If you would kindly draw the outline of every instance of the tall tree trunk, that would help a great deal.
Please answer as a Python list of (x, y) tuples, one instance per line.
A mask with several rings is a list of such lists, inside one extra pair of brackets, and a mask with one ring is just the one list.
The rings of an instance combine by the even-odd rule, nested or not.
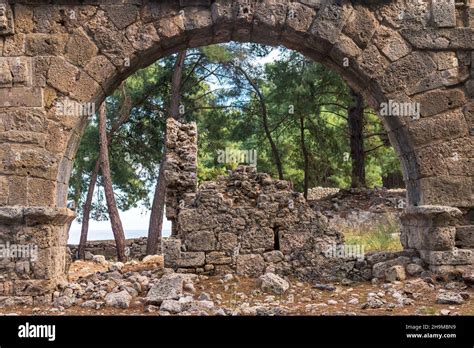
[[(164, 139), (163, 154), (156, 186), (151, 212), (149, 226), (146, 252), (149, 256), (161, 252), (158, 247), (162, 234), (162, 230), (164, 217), (164, 210), (166, 194), (166, 184), (164, 174), (164, 170), (167, 156), (166, 139), (166, 128), (165, 126)], [(178, 55), (174, 68), (171, 85), (171, 96), (169, 113), (170, 111), (170, 116), (176, 119), (180, 119), (181, 117), (179, 108), (181, 100), (181, 86), (184, 66), (186, 55), (186, 51), (181, 51)]]
[(83, 206), (83, 216), (81, 230), (80, 240), (78, 250), (78, 259), (85, 259), (85, 250), (87, 242), (88, 231), (89, 227), (90, 214), (95, 186), (97, 181), (98, 174), (100, 167), (100, 157), (96, 162), (95, 167), (91, 175), (86, 200)]
[(351, 183), (351, 187), (355, 188), (360, 187), (366, 187), (365, 159), (364, 142), (363, 132), (364, 128), (364, 103), (361, 95), (352, 90), (351, 93), (355, 100), (355, 105), (348, 109), (348, 122), (350, 137), (350, 144), (352, 164)]
[[(83, 214), (80, 239), (78, 250), (78, 259), (85, 259), (85, 251), (87, 240), (89, 226), (90, 214), (94, 191), (98, 177), (101, 163), (100, 154), (100, 148), (99, 151), (99, 157), (96, 161), (93, 171), (92, 171), (87, 193), (86, 200), (83, 206)], [(116, 121), (107, 135), (107, 143), (109, 144), (114, 134), (122, 125), (128, 121), (133, 106), (130, 98), (126, 92), (125, 85), (123, 83), (121, 88), (124, 99), (122, 106), (120, 109), (120, 114), (118, 120)]]
[(258, 97), (262, 113), (262, 121), (265, 133), (271, 147), (273, 157), (277, 168), (278, 174), (280, 180), (284, 180), (283, 167), (280, 155), (278, 149), (274, 140), (271, 133), (268, 120), (268, 112), (264, 96), (256, 82), (252, 79), (244, 69), (239, 66), (235, 66), (244, 76), (250, 84), (256, 93)]
[(125, 248), (125, 236), (121, 220), (120, 219), (119, 212), (117, 207), (113, 190), (110, 168), (108, 146), (108, 142), (106, 128), (106, 111), (105, 102), (100, 106), (99, 117), (100, 152), (101, 166), (101, 170), (103, 178), (106, 199), (110, 221), (116, 244), (117, 257), (119, 261), (126, 261)]
[(304, 164), (304, 196), (307, 200), (308, 195), (309, 175), (309, 154), (305, 141), (305, 118), (302, 114), (300, 117), (300, 133), (301, 147), (303, 156)]

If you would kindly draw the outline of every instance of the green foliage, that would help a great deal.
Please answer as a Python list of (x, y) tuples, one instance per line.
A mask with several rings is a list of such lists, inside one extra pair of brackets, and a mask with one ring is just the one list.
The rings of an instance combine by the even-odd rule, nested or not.
[[(292, 181), (296, 190), (303, 190), (304, 162), (302, 154), (300, 120), (304, 121), (305, 144), (309, 151), (309, 187), (318, 186), (349, 187), (351, 179), (351, 161), (344, 154), (350, 152), (347, 124), (347, 111), (353, 102), (346, 84), (337, 74), (297, 53), (281, 48), (276, 49), (254, 44), (233, 44), (215, 45), (188, 51), (183, 76), (182, 91), (183, 120), (197, 122), (199, 131), (199, 154), (198, 181), (213, 180), (235, 167), (239, 163), (217, 163), (218, 149), (258, 150), (258, 170), (278, 177), (271, 148), (263, 128), (261, 103), (254, 89), (242, 71), (257, 85), (263, 95), (268, 114), (269, 127), (282, 160), (285, 178)], [(169, 56), (139, 71), (127, 78), (125, 90), (132, 100), (133, 107), (128, 122), (115, 133), (110, 146), (112, 178), (119, 209), (124, 210), (139, 206), (150, 207), (150, 200), (158, 175), (163, 149), (163, 135), (171, 91), (171, 78), (176, 56)], [(365, 147), (368, 151), (366, 164), (368, 187), (381, 186), (383, 176), (399, 170), (398, 161), (378, 118), (368, 108), (365, 117)], [(77, 154), (70, 183), (70, 199), (75, 201), (80, 215), (92, 169), (98, 156), (98, 139), (97, 120), (93, 119), (86, 129)], [(119, 90), (107, 98), (108, 129), (118, 120), (124, 100), (123, 93)], [(100, 176), (91, 215), (96, 219), (107, 219)]]

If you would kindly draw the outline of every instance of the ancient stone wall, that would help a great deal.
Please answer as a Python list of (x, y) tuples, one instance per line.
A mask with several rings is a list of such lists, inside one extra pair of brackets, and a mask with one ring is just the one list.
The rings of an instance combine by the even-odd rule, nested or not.
[(323, 254), (333, 246), (340, 245), (342, 241), (342, 234), (328, 228), (322, 216), (311, 208), (302, 194), (291, 191), (288, 181), (274, 180), (267, 174), (257, 173), (255, 168), (243, 166), (214, 182), (204, 182), (197, 189), (197, 137), (195, 124), (184, 124), (170, 118), (167, 124), (167, 154), (165, 174), (167, 189), (167, 216), (172, 219), (175, 238), (163, 240), (163, 249), (166, 266), (188, 272), (223, 274), (231, 272), (249, 276), (260, 276), (268, 268), (283, 274), (308, 273), (308, 276), (327, 275), (338, 271), (328, 265), (332, 263)]
[(287, 181), (274, 180), (267, 174), (256, 172), (254, 167), (243, 166), (214, 182), (202, 183), (196, 193), (191, 195), (178, 212), (176, 221), (179, 240), (165, 241), (165, 265), (193, 272), (205, 272), (221, 274), (234, 273), (250, 276), (259, 276), (269, 269), (282, 274), (305, 274), (314, 278), (333, 275), (337, 270), (332, 269), (331, 260), (323, 254), (333, 246), (340, 245), (342, 241), (342, 234), (328, 228), (322, 220), (322, 216), (311, 209), (301, 193), (292, 192)]
[[(87, 241), (85, 249), (86, 255), (85, 259), (88, 260), (90, 255), (103, 255), (108, 259), (112, 260), (116, 259), (117, 254), (115, 242), (114, 240), (99, 240), (95, 241)], [(129, 259), (138, 260), (143, 259), (146, 255), (146, 251), (147, 237), (142, 237), (140, 238), (126, 239), (126, 254)], [(69, 244), (68, 247), (71, 258), (75, 261), (78, 257), (78, 245)]]

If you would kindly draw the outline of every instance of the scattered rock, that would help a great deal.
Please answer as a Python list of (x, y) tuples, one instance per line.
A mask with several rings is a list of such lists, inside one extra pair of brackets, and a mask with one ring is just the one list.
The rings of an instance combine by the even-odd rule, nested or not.
[(81, 305), (81, 307), (86, 308), (96, 309), (100, 309), (100, 308), (103, 304), (103, 302), (99, 302), (95, 300), (90, 300), (83, 302)]
[(288, 282), (279, 276), (272, 273), (267, 273), (259, 277), (260, 281), (261, 279), (261, 287), (263, 291), (274, 292), (272, 293), (278, 294), (280, 295), (284, 293), (288, 290), (290, 286)]
[(87, 261), (89, 261), (93, 260), (94, 255), (90, 252), (89, 251), (85, 251), (84, 255), (84, 259)]
[(337, 288), (333, 285), (329, 284), (315, 283), (312, 287), (319, 290), (328, 291), (335, 291), (336, 289)]
[(107, 267), (108, 263), (105, 258), (105, 256), (101, 255), (93, 255), (92, 261), (98, 264), (100, 264)]
[(106, 303), (107, 306), (124, 309), (129, 308), (129, 307), (132, 297), (126, 290), (122, 290), (122, 291), (115, 293), (110, 293), (105, 297)]
[(108, 270), (112, 272), (115, 271), (121, 271), (124, 266), (125, 265), (121, 262), (117, 262), (109, 264), (108, 269)]
[(181, 312), (182, 310), (182, 305), (179, 301), (175, 300), (163, 300), (160, 307), (160, 311), (166, 311), (170, 313), (176, 314)]
[(459, 305), (464, 303), (464, 299), (463, 298), (460, 294), (452, 292), (443, 292), (437, 295), (436, 303), (441, 304), (454, 304)]
[(349, 300), (348, 303), (348, 304), (355, 305), (359, 304), (359, 300), (357, 298), (353, 298)]
[(207, 293), (205, 292), (203, 292), (199, 295), (198, 300), (201, 301), (209, 301), (211, 300), (211, 296)]
[(406, 272), (411, 276), (417, 276), (421, 274), (424, 270), (423, 267), (417, 264), (411, 263), (413, 264), (408, 264), (406, 268)]
[(364, 309), (370, 308), (371, 309), (376, 309), (381, 308), (384, 304), (384, 302), (380, 299), (375, 296), (370, 296), (367, 298), (367, 302), (363, 304), (361, 308)]
[(153, 264), (157, 265), (161, 268), (164, 268), (164, 260), (163, 255), (147, 255), (147, 256), (143, 258), (142, 262), (148, 264)]
[(385, 276), (386, 280), (391, 282), (398, 281), (402, 281), (406, 279), (405, 269), (403, 266), (399, 265), (394, 265), (396, 266), (392, 266), (385, 270)]
[(151, 287), (147, 295), (146, 299), (146, 303), (149, 304), (159, 305), (165, 300), (176, 300), (180, 298), (183, 294), (183, 290), (184, 280), (179, 274), (169, 274), (164, 276), (155, 284)]

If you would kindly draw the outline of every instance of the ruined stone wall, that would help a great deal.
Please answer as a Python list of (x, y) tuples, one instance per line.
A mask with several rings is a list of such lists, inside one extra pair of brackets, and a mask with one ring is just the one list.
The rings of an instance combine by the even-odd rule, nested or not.
[[(89, 259), (87, 253), (94, 255), (102, 255), (106, 257), (106, 259), (116, 259), (117, 255), (116, 244), (114, 240), (98, 240), (96, 241), (87, 241), (85, 249), (86, 255), (85, 260)], [(147, 237), (142, 237), (140, 238), (126, 239), (126, 254), (129, 259), (139, 260), (143, 259), (146, 255), (146, 251)], [(68, 247), (72, 260), (76, 260), (78, 255), (78, 245), (69, 244)]]
[(195, 194), (189, 197), (177, 214), (176, 227), (181, 240), (165, 241), (165, 265), (193, 272), (226, 273), (234, 273), (250, 276), (259, 276), (270, 269), (274, 272), (284, 274), (299, 274), (314, 277), (336, 275), (330, 260), (323, 255), (332, 246), (339, 245), (342, 241), (342, 235), (326, 226), (320, 214), (315, 212), (300, 193), (293, 192), (286, 181), (274, 180), (267, 174), (255, 172), (255, 168), (242, 166), (228, 176), (220, 177), (216, 182), (203, 182)]
[(274, 180), (267, 174), (257, 173), (254, 167), (241, 167), (214, 182), (204, 182), (197, 188), (196, 166), (197, 152), (196, 124), (183, 124), (171, 118), (167, 124), (167, 154), (165, 174), (167, 187), (167, 217), (172, 220), (175, 238), (164, 240), (163, 249), (167, 266), (189, 272), (227, 273), (232, 272), (249, 276), (257, 276), (263, 274), (268, 267), (276, 272), (285, 274), (304, 273), (327, 274), (336, 271), (324, 266), (332, 263), (323, 255), (331, 246), (342, 244), (342, 234), (328, 228), (323, 217), (309, 206), (302, 194), (291, 191), (288, 181)]

